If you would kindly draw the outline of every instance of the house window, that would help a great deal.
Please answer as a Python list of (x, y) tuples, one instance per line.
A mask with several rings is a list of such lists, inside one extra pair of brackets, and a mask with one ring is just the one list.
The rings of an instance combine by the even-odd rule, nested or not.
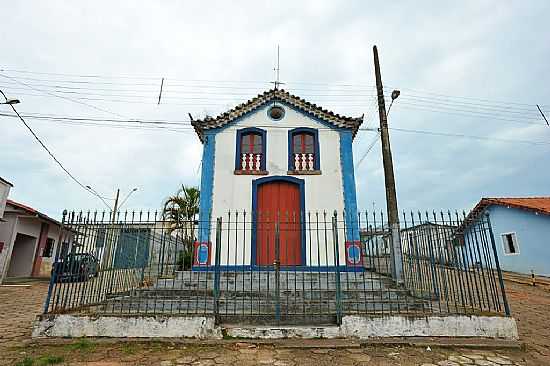
[(42, 257), (51, 257), (53, 253), (54, 243), (55, 243), (54, 239), (50, 238), (47, 238), (45, 246), (42, 253)]
[(266, 148), (266, 131), (258, 128), (247, 128), (237, 131), (237, 133), (235, 167), (235, 174), (266, 174), (265, 170)]
[(516, 233), (512, 232), (513, 233), (505, 233), (501, 234), (502, 242), (505, 255), (518, 255), (519, 253), (519, 247), (517, 239)]
[(289, 173), (296, 174), (318, 174), (320, 169), (318, 130), (309, 128), (298, 128), (289, 131), (289, 156), (288, 167)]

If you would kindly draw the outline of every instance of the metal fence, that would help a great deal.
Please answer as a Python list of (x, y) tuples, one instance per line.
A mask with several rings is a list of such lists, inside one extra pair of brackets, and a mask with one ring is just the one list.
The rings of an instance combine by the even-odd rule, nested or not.
[(396, 278), (391, 247), (391, 233), (382, 213), (360, 213), (353, 216), (335, 212), (279, 213), (234, 211), (210, 221), (187, 220), (180, 222), (166, 221), (157, 213), (134, 212), (118, 213), (114, 218), (111, 213), (72, 212), (63, 218), (63, 231), (67, 232), (70, 242), (58, 247), (70, 248), (64, 253), (57, 253), (44, 310), (45, 314), (71, 312), (118, 315), (213, 315), (220, 322), (287, 323), (339, 323), (342, 316), (354, 314), (373, 315), (485, 314), (489, 313), (509, 315), (495, 244), (488, 217), (482, 216), (473, 221), (464, 222), (464, 216), (457, 213), (403, 214), (400, 225), (401, 256), (397, 252), (397, 262), (403, 269), (403, 278)]

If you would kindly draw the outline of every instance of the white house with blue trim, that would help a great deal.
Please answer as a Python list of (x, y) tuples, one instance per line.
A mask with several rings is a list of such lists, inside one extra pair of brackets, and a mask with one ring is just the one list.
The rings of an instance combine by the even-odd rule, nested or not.
[[(332, 269), (337, 265), (342, 267), (357, 266), (362, 259), (359, 250), (359, 237), (352, 143), (364, 117), (353, 118), (338, 115), (280, 89), (272, 89), (218, 116), (191, 121), (203, 146), (198, 249), (195, 264), (212, 265), (214, 258), (215, 231), (212, 222), (222, 216), (224, 228), (240, 232), (238, 239), (227, 238), (227, 249), (220, 250), (221, 265), (262, 267), (272, 265), (276, 249), (282, 266), (299, 266), (305, 270), (309, 267)], [(321, 254), (334, 252), (334, 238), (308, 234), (311, 215), (326, 215), (326, 225), (330, 226), (334, 211), (340, 224), (338, 256)], [(280, 246), (275, 249), (275, 234)]]
[[(527, 274), (533, 272), (538, 275), (550, 276), (550, 197), (522, 197), (520, 198), (483, 198), (468, 215), (466, 222), (477, 219), (481, 215), (488, 214), (493, 232), (500, 265), (503, 270)], [(472, 261), (476, 262), (476, 250), (472, 247)]]

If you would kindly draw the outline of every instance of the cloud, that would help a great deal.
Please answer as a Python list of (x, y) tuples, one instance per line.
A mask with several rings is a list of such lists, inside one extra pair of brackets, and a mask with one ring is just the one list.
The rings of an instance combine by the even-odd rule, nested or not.
[[(392, 108), (389, 122), (392, 127), (509, 139), (550, 141), (550, 128), (521, 124), (540, 120), (533, 104), (542, 104), (550, 113), (549, 75), (546, 71), (550, 45), (540, 36), (547, 33), (545, 16), (550, 8), (546, 1), (533, 1), (526, 5), (486, 0), (443, 5), (438, 2), (391, 3), (375, 6), (361, 1), (199, 2), (108, 2), (78, 3), (59, 1), (14, 3), (10, 11), (0, 13), (0, 41), (3, 48), (1, 68), (85, 75), (135, 76), (143, 78), (101, 79), (108, 84), (79, 85), (78, 93), (96, 93), (85, 102), (110, 111), (105, 113), (66, 99), (47, 96), (0, 78), (0, 88), (23, 100), (18, 109), (23, 113), (33, 113), (101, 117), (186, 120), (188, 112), (197, 117), (217, 114), (271, 87), (277, 44), (281, 45), (281, 77), (290, 91), (336, 112), (354, 116), (365, 113), (369, 127), (378, 125), (373, 89), (372, 45), (378, 44), (382, 66), (382, 76), (388, 92), (398, 87), (403, 93)], [(548, 146), (409, 133), (390, 131), (400, 208), (468, 208), (483, 195), (547, 195), (550, 176)], [(87, 127), (32, 120), (31, 125), (60, 159), (80, 180), (111, 197), (118, 187), (124, 192), (136, 187), (140, 188), (128, 202), (128, 208), (155, 208), (182, 183), (198, 185), (202, 145), (192, 131), (178, 132)], [(103, 204), (70, 181), (16, 119), (0, 117), (0, 175), (14, 183), (13, 197), (57, 217), (63, 208), (101, 208)], [(384, 208), (384, 182), (379, 145), (374, 147), (356, 172), (360, 208)], [(361, 131), (354, 144), (356, 162), (363, 155), (374, 133)], [(161, 77), (165, 78), (165, 93), (161, 105), (156, 105)], [(485, 99), (508, 101), (493, 109), (482, 107)], [(62, 76), (7, 74), (12, 76), (64, 80)], [(198, 85), (208, 85), (210, 94), (201, 94)], [(477, 99), (445, 99), (444, 95), (462, 96)], [(38, 85), (45, 82), (26, 79), (29, 84)], [(341, 84), (356, 84), (353, 92)], [(64, 94), (70, 99), (80, 94)], [(510, 113), (525, 108), (524, 113)]]

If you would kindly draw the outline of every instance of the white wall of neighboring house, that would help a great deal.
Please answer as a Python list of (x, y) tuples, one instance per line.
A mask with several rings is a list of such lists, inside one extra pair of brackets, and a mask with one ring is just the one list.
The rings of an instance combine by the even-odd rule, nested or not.
[[(55, 259), (55, 253), (59, 244), (59, 226), (52, 222), (46, 221), (36, 216), (29, 215), (23, 212), (12, 211), (4, 214), (4, 222), (0, 223), (0, 242), (5, 242), (4, 247), (0, 255), (0, 283), (7, 277), (27, 277), (31, 276), (34, 264), (37, 258), (37, 255), (41, 257), (39, 271), (37, 275), (41, 277), (46, 277), (50, 276), (53, 263)], [(42, 257), (42, 249), (37, 252), (42, 224), (45, 222), (49, 224), (49, 228), (47, 238), (54, 239), (54, 245), (51, 257)]]
[[(2, 261), (2, 278), (10, 277), (27, 277), (31, 275), (36, 249), (40, 232), (41, 225), (40, 221), (33, 217), (26, 217), (13, 214), (9, 214), (4, 218), (14, 222), (11, 233), (6, 234), (11, 237)], [(18, 239), (17, 234), (21, 234)]]
[(7, 197), (8, 197), (11, 186), (9, 183), (0, 178), (0, 219), (4, 218), (3, 217), (4, 212), (6, 204)]
[(15, 239), (15, 235), (14, 228), (17, 224), (18, 219), (15, 215), (11, 215), (3, 217), (4, 222), (0, 222), (0, 242), (4, 242), (3, 248), (1, 253), (0, 251), (0, 284), (5, 276), (11, 255), (13, 245), (12, 245)]
[[(252, 181), (267, 176), (288, 176), (288, 130), (301, 127), (318, 128), (321, 175), (292, 175), (295, 177), (304, 180), (306, 212), (327, 212), (329, 225), (332, 214), (336, 209), (340, 216), (344, 210), (344, 196), (340, 157), (340, 135), (338, 131), (330, 128), (286, 106), (284, 119), (275, 121), (268, 117), (267, 110), (272, 105), (268, 105), (250, 114), (215, 135), (214, 175), (212, 205), (212, 218), (222, 217), (226, 219), (228, 211), (247, 211), (249, 219), (252, 208)], [(266, 130), (266, 169), (269, 175), (234, 175), (237, 130), (247, 127), (255, 127)], [(250, 264), (251, 250), (250, 230), (245, 230), (241, 224), (240, 228), (245, 240), (229, 238), (232, 261), (236, 264)], [(308, 231), (306, 231), (307, 252), (317, 253), (319, 246), (324, 250), (333, 251), (332, 234), (329, 234), (326, 242), (318, 243), (316, 239), (310, 240)], [(328, 258), (328, 262), (317, 263), (317, 256), (306, 257), (306, 265), (334, 265), (333, 258)], [(343, 243), (340, 249), (341, 264), (345, 264), (345, 249)], [(230, 264), (225, 257), (222, 251), (222, 263)], [(340, 237), (344, 238), (343, 231)]]

